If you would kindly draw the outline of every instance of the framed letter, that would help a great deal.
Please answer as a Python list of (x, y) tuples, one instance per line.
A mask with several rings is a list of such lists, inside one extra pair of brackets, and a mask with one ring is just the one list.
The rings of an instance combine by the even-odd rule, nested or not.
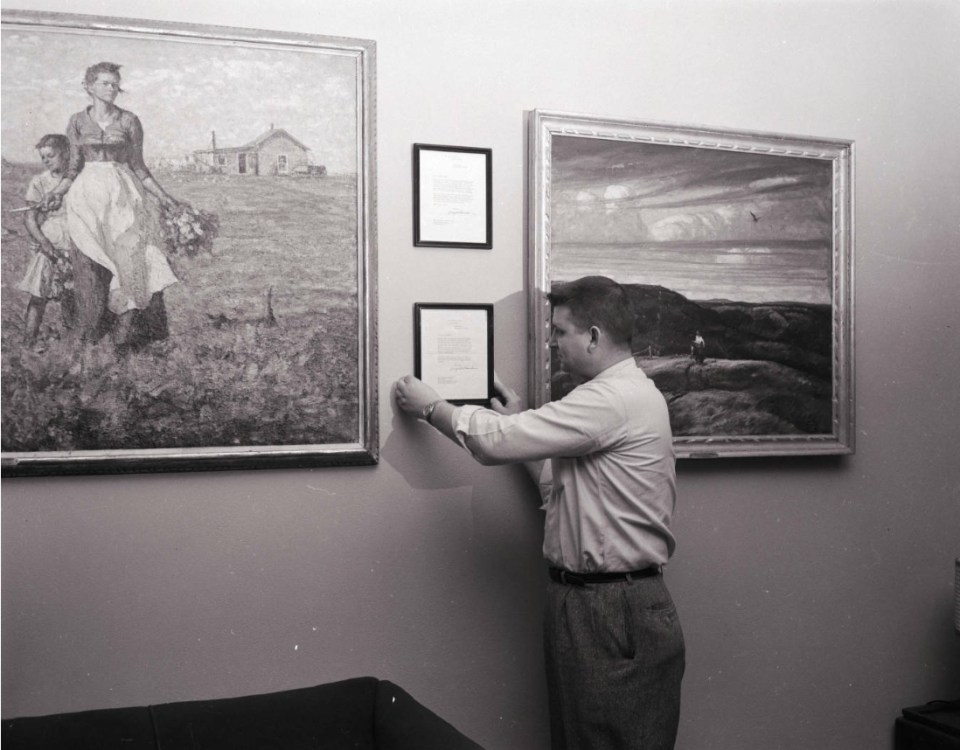
[(492, 249), (492, 149), (414, 144), (413, 165), (414, 191), (414, 245), (421, 247), (455, 247), (485, 249)]
[(489, 304), (434, 304), (416, 303), (415, 308), (415, 376), (434, 388), (444, 399), (456, 404), (475, 404), (488, 405), (491, 398), (496, 395), (493, 384), (494, 376), (493, 353), (493, 306)]

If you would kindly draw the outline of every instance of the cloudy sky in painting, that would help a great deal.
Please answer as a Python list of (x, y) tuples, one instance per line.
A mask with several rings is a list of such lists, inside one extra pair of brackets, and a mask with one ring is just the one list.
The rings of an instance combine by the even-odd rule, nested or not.
[(82, 85), (85, 68), (102, 60), (120, 64), (123, 90), (116, 104), (137, 114), (145, 128), (144, 156), (178, 158), (211, 145), (211, 131), (216, 131), (218, 147), (243, 146), (271, 128), (271, 124), (286, 131), (311, 149), (311, 160), (336, 173), (356, 173), (356, 83), (355, 60), (348, 56), (299, 50), (139, 38), (102, 32), (80, 34), (49, 29), (4, 31), (2, 38), (2, 155), (10, 161), (36, 161), (33, 146), (44, 133), (63, 132), (70, 116), (90, 104)]
[(660, 284), (693, 299), (730, 299), (749, 302), (782, 301), (829, 303), (832, 247), (832, 163), (828, 160), (798, 158), (556, 135), (552, 140), (551, 219), (551, 278), (561, 280), (602, 272), (624, 282)]

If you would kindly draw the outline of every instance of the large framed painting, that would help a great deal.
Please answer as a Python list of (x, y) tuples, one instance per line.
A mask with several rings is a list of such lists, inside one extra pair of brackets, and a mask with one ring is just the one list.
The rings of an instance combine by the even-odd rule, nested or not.
[(3, 10), (2, 19), (2, 463), (4, 476), (47, 474), (300, 467), (376, 463), (378, 451), (376, 388), (375, 43), (367, 40), (112, 18)]
[(677, 125), (539, 111), (530, 114), (530, 238), (531, 400), (537, 405), (562, 397), (577, 384), (561, 371), (549, 345), (551, 313), (545, 294), (555, 286), (586, 275), (607, 275), (625, 286), (636, 312), (632, 349), (638, 365), (653, 379), (668, 401), (677, 456), (689, 458), (853, 453), (854, 445), (853, 145), (852, 141)]

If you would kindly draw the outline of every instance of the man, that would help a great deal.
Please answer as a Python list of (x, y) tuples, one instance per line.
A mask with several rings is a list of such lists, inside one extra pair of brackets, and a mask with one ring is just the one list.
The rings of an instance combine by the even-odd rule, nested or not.
[(691, 353), (696, 362), (701, 365), (705, 363), (705, 341), (699, 330), (696, 330), (695, 337), (691, 349)]
[(669, 526), (675, 502), (675, 458), (666, 400), (636, 364), (631, 353), (634, 314), (623, 287), (608, 278), (594, 276), (563, 284), (548, 295), (553, 308), (551, 346), (556, 347), (562, 369), (583, 383), (562, 399), (523, 412), (517, 393), (497, 383), (503, 399), (493, 398), (490, 410), (474, 406), (454, 407), (418, 379), (407, 376), (394, 385), (396, 403), (402, 410), (422, 417), (486, 465), (525, 461), (545, 500), (544, 555), (551, 569), (543, 631), (553, 748), (568, 750), (670, 750), (676, 738), (685, 650), (677, 614), (660, 572), (676, 547)]

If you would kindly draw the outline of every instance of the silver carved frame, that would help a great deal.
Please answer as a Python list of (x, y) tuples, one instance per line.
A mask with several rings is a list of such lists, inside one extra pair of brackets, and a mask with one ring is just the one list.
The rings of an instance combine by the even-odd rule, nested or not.
[(663, 145), (692, 149), (709, 149), (797, 158), (828, 160), (832, 165), (833, 228), (832, 235), (832, 432), (823, 434), (783, 435), (723, 435), (674, 437), (674, 445), (678, 458), (706, 458), (848, 454), (855, 453), (854, 315), (854, 145), (852, 141), (652, 122), (537, 110), (528, 113), (528, 310), (532, 330), (529, 339), (529, 391), (531, 404), (538, 407), (551, 399), (550, 306), (546, 296), (551, 287), (551, 220), (552, 140), (556, 136)]
[(313, 51), (352, 59), (356, 78), (357, 185), (356, 196), (357, 286), (355, 295), (358, 319), (356, 348), (358, 367), (357, 438), (351, 442), (294, 445), (71, 451), (24, 453), (3, 452), (2, 467), (4, 477), (43, 475), (313, 467), (376, 464), (379, 456), (377, 364), (376, 78), (376, 44), (373, 40), (135, 19), (3, 9), (2, 22), (4, 30), (62, 30), (72, 33), (126, 35), (154, 40), (159, 44), (170, 41), (265, 47), (280, 52)]

